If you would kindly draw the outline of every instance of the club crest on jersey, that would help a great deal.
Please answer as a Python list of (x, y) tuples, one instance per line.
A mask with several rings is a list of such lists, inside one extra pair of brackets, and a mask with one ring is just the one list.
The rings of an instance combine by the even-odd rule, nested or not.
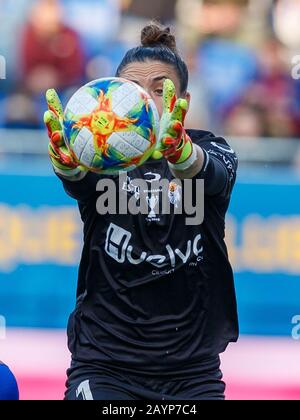
[(181, 187), (174, 182), (170, 182), (169, 186), (168, 195), (171, 204), (172, 204), (177, 208), (178, 208), (178, 204), (180, 203), (182, 195), (181, 192)]

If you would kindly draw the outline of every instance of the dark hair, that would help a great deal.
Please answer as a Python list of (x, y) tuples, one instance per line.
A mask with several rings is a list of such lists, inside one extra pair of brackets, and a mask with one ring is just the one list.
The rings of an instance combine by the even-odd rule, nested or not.
[(189, 74), (187, 66), (179, 54), (177, 48), (175, 36), (171, 32), (169, 27), (164, 27), (156, 22), (152, 22), (141, 30), (141, 45), (135, 48), (131, 49), (126, 53), (117, 70), (116, 75), (118, 77), (120, 76), (123, 69), (132, 62), (144, 62), (147, 60), (160, 61), (173, 66), (177, 72), (180, 82), (181, 93), (187, 92)]

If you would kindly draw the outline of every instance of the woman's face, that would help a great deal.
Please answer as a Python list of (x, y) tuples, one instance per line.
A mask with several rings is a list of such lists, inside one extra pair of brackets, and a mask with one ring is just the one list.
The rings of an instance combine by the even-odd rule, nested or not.
[(121, 72), (120, 77), (127, 79), (138, 84), (150, 94), (156, 105), (160, 116), (162, 115), (163, 109), (163, 84), (165, 79), (169, 79), (172, 80), (175, 86), (177, 97), (183, 97), (189, 101), (189, 93), (182, 95), (180, 88), (180, 82), (176, 71), (173, 66), (159, 61), (146, 61), (144, 62), (133, 62), (126, 66)]

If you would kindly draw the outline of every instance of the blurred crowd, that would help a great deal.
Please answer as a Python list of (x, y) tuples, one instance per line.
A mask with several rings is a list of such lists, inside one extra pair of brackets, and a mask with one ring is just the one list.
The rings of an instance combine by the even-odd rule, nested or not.
[(117, 66), (127, 49), (139, 43), (140, 28), (151, 19), (158, 19), (163, 23), (171, 25), (178, 35), (179, 49), (189, 65), (192, 100), (187, 124), (192, 127), (205, 129), (232, 136), (300, 138), (300, 81), (294, 76), (292, 58), (300, 54), (300, 0), (90, 0), (0, 0), (0, 55), (5, 56), (7, 79), (0, 81), (0, 127), (15, 128), (41, 128), (43, 112), (45, 108), (44, 93), (50, 87), (57, 88), (64, 101), (81, 85), (87, 81), (101, 77), (114, 75)]

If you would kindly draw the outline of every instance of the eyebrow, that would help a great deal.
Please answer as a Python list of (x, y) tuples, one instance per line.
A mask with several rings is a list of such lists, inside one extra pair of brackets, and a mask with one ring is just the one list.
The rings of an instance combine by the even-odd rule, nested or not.
[[(164, 75), (160, 76), (158, 76), (152, 79), (152, 82), (160, 82), (158, 81), (164, 80), (168, 78), (168, 76)], [(140, 83), (136, 80), (131, 79), (132, 82), (137, 84), (140, 85)]]
[(159, 76), (152, 79), (154, 82), (163, 80), (168, 78), (168, 76), (164, 75), (163, 76)]
[(129, 79), (127, 79), (134, 83), (140, 86), (141, 86), (139, 82), (137, 80)]

